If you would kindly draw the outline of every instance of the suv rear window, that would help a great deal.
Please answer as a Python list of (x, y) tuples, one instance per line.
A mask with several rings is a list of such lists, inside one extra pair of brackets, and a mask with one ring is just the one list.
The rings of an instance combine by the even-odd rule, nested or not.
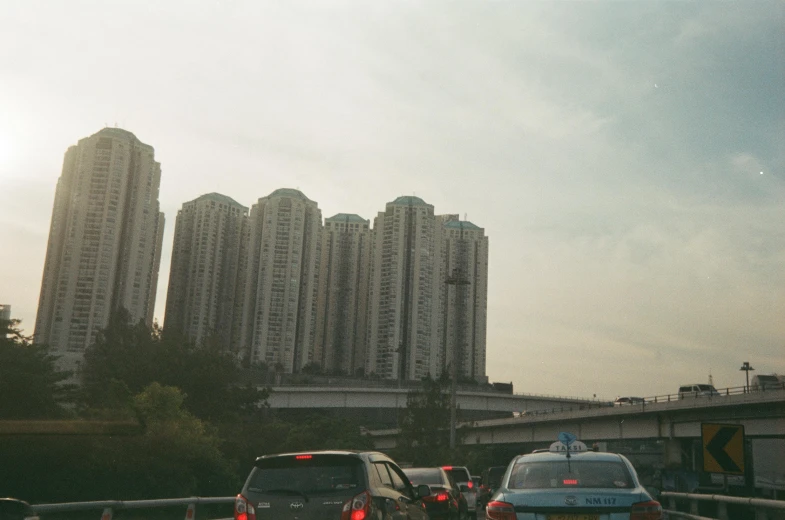
[(702, 391), (710, 392), (714, 390), (713, 386), (709, 385), (697, 385), (699, 390)]
[(448, 468), (444, 468), (446, 472), (452, 476), (456, 483), (467, 483), (471, 481), (470, 475), (467, 469), (463, 467), (454, 467), (449, 469)]
[(561, 488), (616, 488), (620, 489), (632, 487), (632, 479), (625, 465), (621, 462), (605, 461), (573, 461), (569, 462), (565, 461), (537, 462), (525, 462), (515, 465), (512, 471), (509, 484), (509, 489), (538, 489)]
[(249, 478), (248, 490), (256, 493), (281, 494), (296, 492), (307, 494), (327, 494), (360, 487), (363, 481), (362, 461), (357, 458), (338, 455), (300, 455), (298, 459), (295, 455), (259, 460)]
[(405, 469), (404, 472), (413, 484), (416, 485), (425, 484), (444, 485), (443, 477), (441, 473), (438, 469)]

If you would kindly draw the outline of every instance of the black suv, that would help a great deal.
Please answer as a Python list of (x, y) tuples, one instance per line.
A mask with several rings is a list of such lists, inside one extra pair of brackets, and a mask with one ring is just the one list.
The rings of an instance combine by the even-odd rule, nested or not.
[(234, 520), (360, 520), (372, 519), (428, 520), (422, 498), (431, 494), (428, 485), (414, 486), (394, 461), (382, 453), (357, 451), (317, 451), (309, 452), (269, 455), (258, 458), (240, 494), (235, 499)]

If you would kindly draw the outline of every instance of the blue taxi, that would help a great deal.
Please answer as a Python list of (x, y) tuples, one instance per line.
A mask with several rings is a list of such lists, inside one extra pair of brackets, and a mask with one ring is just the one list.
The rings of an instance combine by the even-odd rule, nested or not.
[(662, 520), (662, 507), (642, 486), (632, 465), (627, 458), (619, 454), (590, 450), (572, 434), (565, 432), (559, 435), (559, 440), (550, 445), (550, 449), (518, 456), (511, 461), (498, 489), (486, 507), (486, 520)]

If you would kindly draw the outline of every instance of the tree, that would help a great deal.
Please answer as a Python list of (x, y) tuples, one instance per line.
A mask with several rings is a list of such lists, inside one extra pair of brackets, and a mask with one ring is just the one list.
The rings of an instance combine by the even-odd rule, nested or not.
[(422, 379), (422, 388), (410, 391), (407, 397), (407, 406), (401, 413), (399, 419), (400, 434), (397, 442), (396, 457), (419, 466), (432, 466), (441, 464), (450, 459), (449, 438), (450, 412), (450, 396), (447, 390), (449, 382), (445, 377), (437, 381), (427, 377)]
[(221, 440), (210, 424), (197, 418), (184, 408), (185, 396), (179, 389), (154, 383), (129, 398), (126, 404), (131, 415), (135, 415), (144, 426), (142, 432), (129, 431), (127, 435), (93, 436), (9, 436), (0, 443), (0, 458), (6, 471), (0, 472), (0, 488), (4, 493), (34, 502), (63, 502), (116, 499), (125, 500), (198, 496), (226, 496), (234, 494), (242, 486), (236, 464), (221, 451)]
[(373, 449), (373, 442), (371, 437), (363, 434), (359, 426), (347, 420), (315, 415), (303, 421), (290, 424), (289, 430), (286, 436), (281, 451), (298, 451), (328, 449)]
[(48, 347), (43, 345), (33, 344), (31, 338), (23, 335), (19, 326), (20, 320), (0, 320), (0, 418), (9, 419), (54, 418), (64, 415), (63, 404), (71, 400), (73, 396), (73, 385), (66, 384), (69, 374), (57, 369), (56, 364), (57, 357), (51, 354)]
[(267, 398), (269, 392), (250, 384), (244, 385), (239, 384), (240, 365), (232, 353), (207, 346), (196, 346), (185, 338), (171, 333), (161, 335), (157, 329), (150, 330), (141, 321), (135, 325), (131, 324), (128, 312), (122, 309), (111, 316), (108, 326), (99, 333), (94, 343), (86, 350), (83, 376), (85, 403), (92, 408), (108, 408), (106, 389), (112, 380), (122, 382), (133, 395), (154, 382), (179, 388), (184, 392), (184, 407), (198, 417), (211, 420), (223, 420), (241, 415), (257, 413)]
[(153, 382), (132, 398), (132, 406), (144, 427), (144, 435), (137, 437), (131, 437), (120, 443), (110, 438), (99, 444), (92, 459), (95, 475), (105, 474), (110, 485), (100, 495), (109, 497), (117, 495), (119, 490), (125, 499), (130, 499), (230, 494), (239, 489), (240, 483), (233, 464), (220, 451), (220, 440), (214, 429), (207, 423), (197, 418), (184, 408), (185, 395), (177, 388)]
[(286, 420), (256, 417), (233, 423), (220, 424), (221, 436), (224, 440), (223, 447), (224, 453), (239, 461), (241, 475), (247, 473), (252, 467), (256, 457), (267, 454), (325, 449), (373, 449), (373, 439), (362, 432), (360, 426), (349, 420), (337, 418), (322, 414), (314, 414)]

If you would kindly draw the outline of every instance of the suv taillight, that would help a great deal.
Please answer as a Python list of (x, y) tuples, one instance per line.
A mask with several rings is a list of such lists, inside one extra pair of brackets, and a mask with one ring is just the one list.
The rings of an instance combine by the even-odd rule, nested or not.
[(234, 515), (234, 520), (256, 520), (255, 508), (247, 499), (240, 494), (238, 494), (235, 500)]
[(662, 520), (662, 508), (659, 502), (655, 501), (639, 502), (632, 505), (630, 520)]
[(449, 496), (447, 492), (440, 492), (442, 493), (434, 494), (430, 495), (423, 498), (423, 501), (430, 502), (441, 502), (449, 500)]
[(491, 501), (486, 506), (486, 519), (491, 520), (516, 520), (516, 515), (513, 504), (499, 501)]
[(341, 520), (364, 520), (370, 517), (371, 501), (371, 496), (366, 490), (351, 499), (344, 504), (342, 511)]

